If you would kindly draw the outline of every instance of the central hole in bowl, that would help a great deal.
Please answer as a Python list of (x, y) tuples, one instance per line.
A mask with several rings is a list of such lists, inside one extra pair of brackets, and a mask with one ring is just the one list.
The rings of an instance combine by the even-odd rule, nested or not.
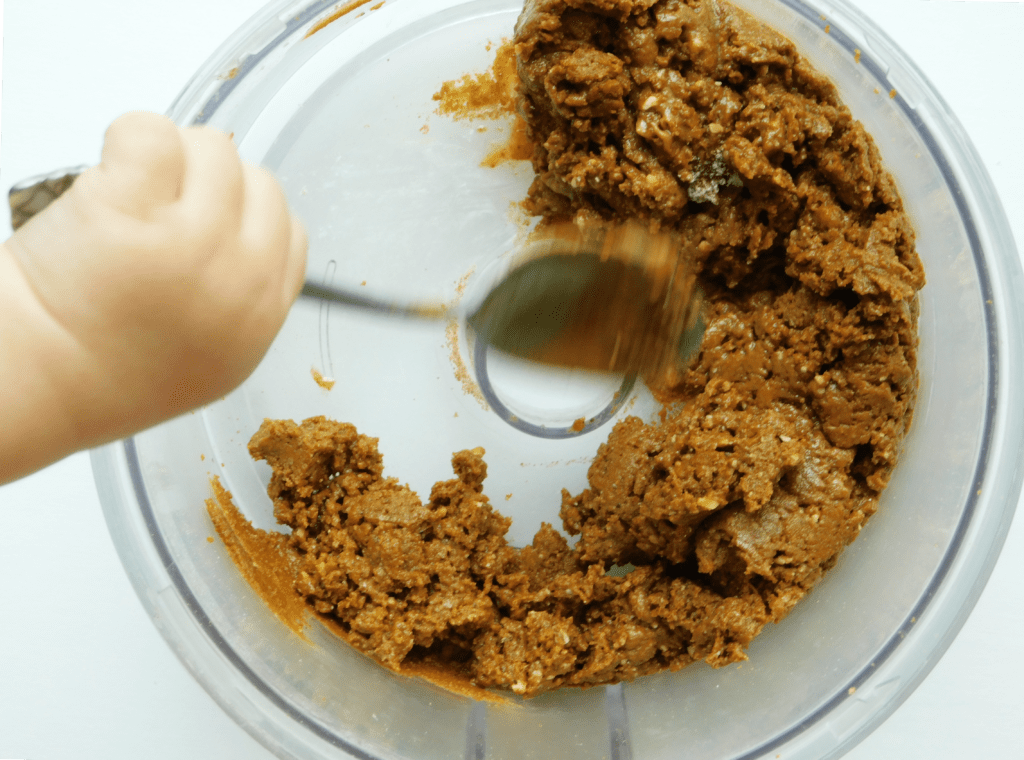
[(624, 376), (561, 368), (527, 361), (490, 348), (480, 340), (474, 345), (473, 362), (479, 387), (492, 410), (513, 427), (535, 436), (547, 438), (561, 438), (575, 436), (596, 429), (611, 419), (626, 400), (635, 383), (635, 375)]

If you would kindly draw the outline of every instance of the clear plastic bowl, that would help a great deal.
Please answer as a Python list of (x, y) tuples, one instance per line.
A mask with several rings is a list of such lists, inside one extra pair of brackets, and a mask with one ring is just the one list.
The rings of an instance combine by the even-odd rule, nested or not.
[[(379, 439), (388, 470), (424, 494), (433, 481), (449, 477), (451, 451), (482, 445), (489, 451), (487, 491), (500, 510), (513, 517), (512, 542), (526, 544), (542, 519), (557, 522), (558, 492), (582, 488), (588, 461), (616, 419), (627, 413), (649, 415), (656, 407), (640, 386), (583, 435), (540, 437), (512, 426), (463, 384), (457, 366), (473, 367), (464, 338), (440, 326), (392, 322), (299, 302), (264, 362), (241, 388), (216, 404), (95, 452), (92, 462), (111, 534), (140, 598), (171, 647), (220, 705), (256, 738), (281, 757), (440, 758), (827, 758), (841, 755), (892, 712), (932, 668), (961, 626), (993, 567), (1021, 490), (1022, 385), (1010, 375), (1022, 362), (1021, 268), (1006, 219), (985, 171), (955, 118), (921, 73), (873, 23), (845, 1), (737, 0), (739, 4), (794, 40), (814, 65), (831, 76), (849, 107), (873, 135), (913, 218), (929, 282), (921, 297), (920, 397), (903, 456), (877, 514), (831, 572), (783, 623), (768, 628), (749, 648), (750, 662), (718, 670), (701, 665), (612, 687), (563, 691), (506, 706), (474, 701), (379, 668), (314, 622), (303, 640), (278, 621), (240, 577), (215, 535), (204, 505), (215, 473), (258, 527), (275, 528), (265, 488), (270, 471), (247, 455), (246, 442), (264, 417), (296, 419), (321, 414), (350, 422)], [(244, 157), (274, 169), (311, 233), (309, 273), (382, 294), (445, 300), (473, 288), (521, 239), (524, 221), (509, 210), (531, 181), (528, 165), (478, 166), (508, 125), (458, 122), (433, 114), (439, 83), (489, 67), (493, 44), (510, 35), (520, 7), (514, 0), (369, 0), (307, 38), (307, 31), (339, 10), (331, 0), (277, 0), (248, 22), (198, 73), (169, 112), (179, 124), (208, 123), (234, 135)], [(543, 376), (522, 377), (492, 362), (493, 389), (514, 412), (552, 430), (607, 407), (618, 386), (584, 381), (560, 384), (557, 398)], [(330, 393), (313, 382), (312, 367), (338, 381)]]

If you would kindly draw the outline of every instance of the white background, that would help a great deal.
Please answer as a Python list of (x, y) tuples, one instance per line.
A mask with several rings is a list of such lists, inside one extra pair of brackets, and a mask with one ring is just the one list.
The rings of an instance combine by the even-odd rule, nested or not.
[[(180, 759), (267, 760), (272, 756), (223, 714), (171, 653), (144, 612), (123, 571), (102, 517), (87, 454), (77, 454), (24, 480), (0, 488), (0, 758), (138, 760)], [(164, 112), (189, 78), (220, 43), (261, 6), (264, 0), (6, 0), (4, 11), (3, 81), (0, 156), (0, 191), (16, 181), (52, 169), (97, 160), (104, 128), (120, 113), (136, 109)], [(1024, 754), (1021, 726), (1024, 714), (1023, 600), (1019, 585), (1024, 578), (1024, 518), (1018, 515), (988, 586), (958, 638), (925, 682), (882, 727), (846, 756), (853, 760), (944, 758), (1019, 760)], [(1024, 37), (1024, 5), (1004, 2), (929, 0), (858, 0), (861, 5), (923, 69), (960, 118), (982, 156), (1002, 198), (1018, 241), (1024, 241), (1024, 94), (1019, 63)], [(0, 434), (12, 435), (0, 416)]]

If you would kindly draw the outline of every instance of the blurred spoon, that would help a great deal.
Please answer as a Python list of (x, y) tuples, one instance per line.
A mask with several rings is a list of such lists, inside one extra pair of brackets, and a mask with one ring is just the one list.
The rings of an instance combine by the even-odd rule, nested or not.
[[(653, 233), (636, 223), (621, 225), (555, 225), (545, 228), (514, 261), (514, 265), (488, 289), (484, 298), (473, 308), (436, 303), (406, 304), (368, 297), (355, 291), (307, 281), (300, 295), (386, 315), (423, 319), (448, 319), (465, 317), (479, 339), (499, 350), (534, 362), (606, 372), (639, 373), (649, 377), (686, 365), (699, 347), (704, 331), (701, 292), (677, 237), (669, 233)], [(13, 228), (17, 229), (68, 189), (85, 166), (31, 178), (13, 186), (8, 194)]]

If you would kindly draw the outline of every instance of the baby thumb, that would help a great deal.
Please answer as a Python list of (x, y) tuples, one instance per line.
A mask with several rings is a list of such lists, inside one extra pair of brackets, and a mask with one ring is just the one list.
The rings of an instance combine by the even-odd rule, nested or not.
[(107, 130), (99, 168), (99, 189), (107, 202), (124, 213), (142, 219), (148, 217), (150, 212), (175, 201), (181, 193), (186, 161), (180, 130), (170, 119), (160, 115), (144, 112), (134, 112), (118, 117)]

